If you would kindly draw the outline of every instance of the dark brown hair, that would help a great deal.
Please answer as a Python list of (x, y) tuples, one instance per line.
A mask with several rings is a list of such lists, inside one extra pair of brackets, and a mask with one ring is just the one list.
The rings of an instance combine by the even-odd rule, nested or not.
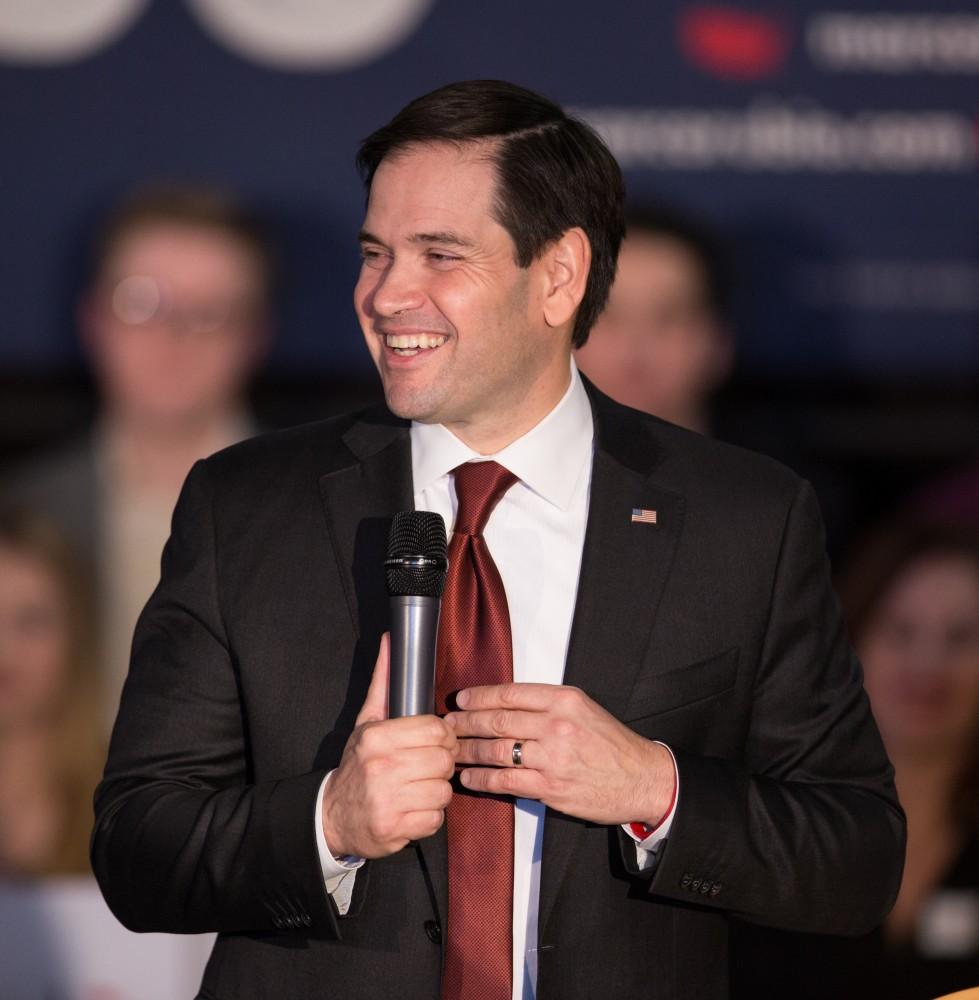
[(623, 208), (624, 186), (620, 168), (608, 148), (590, 126), (566, 114), (559, 105), (527, 89), (503, 81), (481, 80), (450, 84), (412, 101), (384, 126), (363, 141), (356, 161), (368, 191), (381, 160), (412, 145), (439, 142), (461, 143), (495, 140), (491, 155), (498, 177), (495, 205), (496, 218), (514, 241), (517, 265), (526, 268), (549, 245), (571, 228), (581, 227), (591, 243), (592, 259), (586, 289), (575, 319), (571, 344), (580, 348), (606, 302), (615, 271), (617, 257), (624, 230)]
[[(969, 561), (979, 579), (979, 532), (969, 526), (957, 525), (920, 516), (906, 515), (889, 522), (867, 537), (856, 549), (836, 582), (852, 641), (858, 646), (881, 603), (900, 575), (913, 565), (926, 558), (947, 557)], [(959, 779), (953, 791), (951, 805), (954, 821), (967, 830), (979, 833), (979, 726), (977, 726), (971, 749), (963, 763)]]

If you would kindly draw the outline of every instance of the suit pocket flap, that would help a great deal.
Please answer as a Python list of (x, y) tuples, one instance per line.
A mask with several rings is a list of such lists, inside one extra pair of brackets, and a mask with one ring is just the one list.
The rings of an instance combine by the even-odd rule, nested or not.
[(674, 710), (721, 694), (733, 687), (737, 672), (738, 650), (736, 646), (716, 655), (689, 665), (662, 673), (647, 676), (639, 680), (633, 692), (625, 721), (632, 721)]

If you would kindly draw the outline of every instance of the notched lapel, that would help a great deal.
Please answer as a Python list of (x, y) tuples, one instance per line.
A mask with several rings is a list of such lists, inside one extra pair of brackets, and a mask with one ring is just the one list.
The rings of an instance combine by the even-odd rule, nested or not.
[[(655, 613), (667, 580), (677, 540), (682, 528), (685, 504), (682, 497), (656, 487), (646, 477), (623, 467), (602, 451), (595, 454), (588, 522), (564, 683), (580, 687), (613, 715), (622, 717), (648, 644)], [(656, 523), (633, 522), (633, 509), (656, 510)]]
[[(655, 617), (668, 577), (684, 518), (685, 498), (656, 485), (655, 469), (660, 457), (657, 445), (640, 415), (617, 408), (611, 411), (601, 398), (594, 400), (597, 442), (593, 466), (588, 519), (576, 604), (563, 683), (581, 688), (613, 715), (622, 719), (648, 646)], [(549, 811), (545, 825), (541, 875), (540, 940), (546, 942), (547, 920), (587, 824)], [(656, 523), (633, 522), (634, 509), (656, 512)]]
[[(412, 505), (410, 443), (407, 430), (382, 419), (376, 423), (366, 420), (355, 422), (342, 439), (335, 453), (323, 459), (329, 471), (319, 479), (320, 491), (336, 567), (355, 638), (346, 696), (333, 728), (321, 744), (314, 764), (327, 769), (336, 767), (369, 685), (381, 635), (390, 621), (384, 583), (383, 563), (392, 514)], [(337, 643), (342, 646), (349, 637), (341, 636)]]
[[(347, 451), (319, 481), (329, 532), (352, 621), (358, 639), (353, 670), (360, 678), (356, 699), (348, 699), (353, 711), (345, 710), (342, 737), (344, 743), (371, 676), (381, 633), (389, 627), (389, 605), (383, 566), (393, 514), (414, 508), (409, 424), (384, 413), (375, 421), (368, 419), (355, 423), (343, 438)], [(437, 922), (446, 911), (446, 841), (444, 827), (416, 847), (420, 878), (424, 880), (425, 891), (430, 897)], [(355, 885), (355, 901), (362, 901)]]
[(374, 421), (367, 419), (355, 423), (342, 438), (348, 452), (336, 461), (336, 468), (321, 477), (320, 488), (329, 533), (355, 633), (359, 638), (382, 632), (387, 618), (387, 600), (383, 569), (391, 520), (395, 512), (413, 509), (410, 440), (407, 423), (383, 416)]

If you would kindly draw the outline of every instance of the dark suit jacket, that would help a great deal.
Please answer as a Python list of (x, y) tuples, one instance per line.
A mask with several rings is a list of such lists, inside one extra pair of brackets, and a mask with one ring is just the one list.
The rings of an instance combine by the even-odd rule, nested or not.
[[(539, 999), (723, 997), (727, 989), (727, 913), (785, 928), (861, 933), (880, 921), (898, 890), (904, 830), (890, 775), (828, 580), (820, 518), (811, 488), (787, 470), (766, 459), (706, 439), (621, 407), (590, 389), (596, 421), (596, 446), (587, 533), (565, 677), (642, 735), (668, 742), (678, 759), (681, 792), (672, 832), (652, 876), (633, 875), (634, 853), (620, 831), (548, 813), (540, 885)], [(107, 900), (124, 924), (145, 931), (221, 931), (200, 994), (212, 998), (437, 997), (441, 957), (437, 927), (445, 908), (445, 846), (442, 834), (360, 869), (350, 914), (339, 918), (321, 880), (313, 828), (317, 786), (338, 760), (364, 695), (388, 615), (382, 568), (390, 516), (413, 505), (407, 424), (377, 411), (255, 438), (196, 465), (185, 486), (164, 560), (162, 581), (141, 618), (104, 782), (97, 793), (93, 863)], [(632, 508), (656, 509), (657, 525), (630, 523)]]

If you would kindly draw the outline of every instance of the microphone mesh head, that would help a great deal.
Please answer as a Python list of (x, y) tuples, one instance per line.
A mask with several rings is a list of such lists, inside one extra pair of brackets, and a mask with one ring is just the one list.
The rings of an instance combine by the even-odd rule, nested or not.
[(390, 531), (387, 556), (385, 563), (387, 589), (390, 596), (418, 596), (441, 597), (447, 572), (447, 540), (444, 520), (439, 514), (423, 511), (406, 511), (395, 514)]

